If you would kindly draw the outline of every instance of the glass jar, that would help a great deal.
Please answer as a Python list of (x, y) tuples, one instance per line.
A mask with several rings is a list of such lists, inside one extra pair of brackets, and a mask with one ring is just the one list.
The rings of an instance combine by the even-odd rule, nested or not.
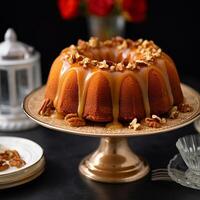
[(90, 15), (88, 19), (89, 25), (89, 30), (90, 36), (94, 36), (98, 37), (102, 40), (110, 39), (111, 38), (115, 36), (124, 36), (125, 25), (125, 21), (123, 17), (119, 15), (111, 15), (103, 17), (96, 16), (94, 15)]

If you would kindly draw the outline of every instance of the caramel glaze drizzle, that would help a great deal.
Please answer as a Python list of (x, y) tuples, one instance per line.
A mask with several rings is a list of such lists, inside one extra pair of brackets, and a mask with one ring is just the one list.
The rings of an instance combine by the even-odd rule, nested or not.
[[(126, 76), (132, 76), (139, 83), (143, 98), (144, 107), (145, 107), (146, 116), (149, 117), (150, 115), (150, 107), (148, 93), (148, 75), (150, 70), (153, 69), (159, 72), (163, 78), (165, 83), (170, 100), (171, 105), (173, 105), (173, 97), (166, 67), (165, 58), (162, 54), (161, 58), (157, 58), (155, 62), (147, 67), (141, 68), (138, 70), (136, 69), (135, 71), (125, 70), (121, 72), (116, 71), (112, 72), (108, 70), (103, 69), (103, 70), (96, 67), (95, 66), (85, 69), (77, 63), (73, 64), (69, 64), (67, 60), (63, 61), (63, 65), (61, 69), (59, 77), (59, 81), (56, 95), (53, 103), (55, 108), (57, 107), (59, 99), (62, 89), (66, 74), (71, 70), (75, 70), (77, 75), (78, 85), (78, 94), (79, 98), (78, 103), (78, 108), (77, 112), (79, 117), (82, 117), (84, 109), (85, 102), (87, 90), (89, 83), (90, 79), (97, 73), (101, 73), (105, 76), (109, 83), (112, 98), (113, 118), (113, 122), (108, 124), (107, 123), (107, 127), (113, 127), (111, 128), (121, 127), (122, 125), (118, 122), (119, 112), (120, 86), (123, 80)], [(126, 51), (125, 53), (120, 56), (125, 57), (129, 57), (130, 60), (134, 59), (134, 55), (132, 55), (130, 51)], [(113, 57), (113, 60), (117, 62), (120, 59), (113, 55), (109, 52), (108, 58)], [(55, 117), (61, 118), (60, 115), (55, 115)], [(96, 55), (100, 58), (102, 56)]]
[[(162, 76), (165, 82), (168, 93), (170, 97), (171, 105), (173, 105), (173, 98), (167, 72), (164, 65), (161, 63), (158, 67), (154, 66), (153, 65), (148, 67), (148, 69), (142, 69), (139, 71), (135, 73), (131, 71), (117, 72), (111, 72), (98, 69), (94, 71), (90, 69), (84, 69), (81, 67), (69, 67), (69, 65), (65, 63), (64, 63), (62, 69), (60, 73), (60, 77), (56, 96), (54, 100), (54, 106), (56, 109), (58, 101), (66, 73), (67, 73), (71, 70), (75, 70), (77, 75), (78, 85), (78, 93), (79, 97), (78, 108), (77, 112), (80, 118), (82, 116), (84, 109), (85, 102), (87, 90), (89, 83), (90, 78), (96, 74), (97, 73), (101, 73), (106, 77), (109, 82), (112, 97), (113, 117), (113, 122), (108, 124), (107, 123), (107, 127), (115, 128), (117, 127), (121, 127), (121, 124), (118, 122), (119, 110), (120, 89), (121, 83), (125, 77), (129, 75), (131, 76), (138, 81), (142, 93), (143, 99), (146, 115), (148, 118), (150, 115), (150, 109), (148, 95), (148, 73), (150, 69), (154, 69), (158, 71)], [(58, 117), (58, 115), (55, 116)], [(60, 115), (59, 118), (61, 118)]]

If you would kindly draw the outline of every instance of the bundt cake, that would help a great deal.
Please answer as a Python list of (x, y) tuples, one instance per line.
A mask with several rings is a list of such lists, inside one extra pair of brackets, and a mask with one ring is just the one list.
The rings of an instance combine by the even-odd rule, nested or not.
[[(177, 106), (183, 102), (183, 96), (177, 71), (175, 65), (170, 57), (163, 52), (153, 41), (144, 40), (140, 39), (135, 41), (118, 37), (105, 41), (101, 41), (97, 38), (92, 37), (88, 42), (79, 39), (77, 46), (73, 45), (63, 50), (53, 63), (48, 79), (46, 88), (45, 99), (39, 113), (46, 116), (53, 115), (62, 119), (69, 114), (77, 115), (79, 118), (96, 122), (104, 122), (119, 125), (118, 121), (121, 122), (130, 122), (135, 118), (141, 120), (154, 114), (159, 116), (166, 113), (175, 105)], [(82, 123), (77, 125), (84, 125)]]

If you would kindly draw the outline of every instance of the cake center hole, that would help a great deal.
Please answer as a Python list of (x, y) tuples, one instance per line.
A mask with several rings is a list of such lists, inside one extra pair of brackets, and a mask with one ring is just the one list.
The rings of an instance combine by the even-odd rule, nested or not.
[[(92, 60), (96, 60), (100, 62), (104, 60), (107, 60), (105, 61), (110, 62), (110, 64), (114, 63), (126, 62), (128, 63), (127, 55), (125, 56), (122, 55), (124, 54), (117, 52), (119, 51), (107, 48), (104, 48), (100, 49), (93, 49), (90, 51), (88, 51), (82, 52), (82, 55), (87, 57)], [(123, 63), (125, 64), (127, 63)]]

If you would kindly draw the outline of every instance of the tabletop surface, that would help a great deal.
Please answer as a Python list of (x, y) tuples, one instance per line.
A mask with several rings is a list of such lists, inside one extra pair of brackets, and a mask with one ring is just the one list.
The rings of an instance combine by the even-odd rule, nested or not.
[[(78, 170), (78, 165), (82, 158), (96, 149), (98, 145), (99, 139), (91, 137), (83, 137), (54, 131), (39, 126), (30, 130), (18, 132), (0, 132), (0, 136), (14, 136), (28, 138), (38, 143), (44, 149), (46, 161), (46, 168), (43, 174), (32, 182), (13, 188), (7, 189), (0, 191), (0, 200), (19, 200), (82, 200), (94, 199), (101, 200), (125, 200), (129, 199), (133, 200), (154, 199), (170, 200), (174, 199), (189, 200), (199, 200), (200, 196), (200, 191), (184, 187), (174, 182), (160, 182), (162, 181), (152, 182), (150, 179), (150, 175), (141, 180), (136, 182), (123, 184), (104, 184), (91, 181), (81, 176)], [(152, 169), (166, 167), (169, 161), (177, 152), (175, 144), (178, 138), (185, 135), (197, 133), (192, 124), (180, 129), (163, 134), (157, 135), (133, 137), (129, 139), (129, 143), (136, 153), (145, 157), (148, 161)], [(200, 83), (191, 79), (184, 82), (194, 87), (198, 91), (200, 91)]]

